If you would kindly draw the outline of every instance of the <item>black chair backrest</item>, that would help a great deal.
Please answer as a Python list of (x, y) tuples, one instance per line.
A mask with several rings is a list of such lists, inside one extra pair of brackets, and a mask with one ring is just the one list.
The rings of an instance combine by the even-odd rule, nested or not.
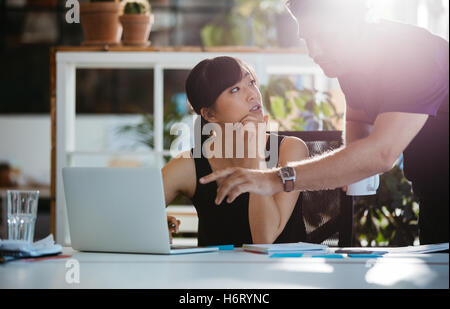
[[(306, 242), (321, 243), (331, 246), (348, 247), (352, 246), (353, 230), (353, 199), (340, 189), (331, 190), (304, 192), (302, 194), (302, 205), (303, 219), (305, 224), (307, 237)], [(343, 145), (342, 131), (279, 131), (278, 135), (293, 136), (300, 138), (307, 144), (311, 157), (339, 148)]]

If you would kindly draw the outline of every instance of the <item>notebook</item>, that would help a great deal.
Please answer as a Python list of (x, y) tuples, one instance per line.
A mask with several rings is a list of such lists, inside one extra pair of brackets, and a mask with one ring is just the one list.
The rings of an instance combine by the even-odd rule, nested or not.
[(245, 244), (241, 247), (246, 251), (256, 252), (268, 254), (277, 253), (306, 253), (311, 252), (313, 253), (326, 252), (328, 245), (299, 242), (297, 243), (290, 243), (268, 244)]

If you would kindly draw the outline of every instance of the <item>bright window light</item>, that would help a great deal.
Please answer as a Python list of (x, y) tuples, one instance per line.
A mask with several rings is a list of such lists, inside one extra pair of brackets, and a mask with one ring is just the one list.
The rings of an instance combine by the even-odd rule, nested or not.
[(377, 19), (386, 19), (416, 25), (427, 29), (431, 32), (448, 40), (449, 38), (449, 0), (367, 0), (368, 5), (371, 10), (371, 15)]
[(428, 28), (429, 24), (429, 19), (428, 21), (429, 15), (428, 8), (425, 2), (423, 1), (421, 1), (418, 6), (417, 13), (417, 23), (419, 27)]

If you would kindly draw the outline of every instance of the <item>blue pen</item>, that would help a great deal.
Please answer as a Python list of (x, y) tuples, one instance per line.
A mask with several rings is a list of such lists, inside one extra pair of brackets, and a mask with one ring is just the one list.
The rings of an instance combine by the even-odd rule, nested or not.
[(233, 251), (234, 249), (234, 245), (216, 245), (214, 246), (208, 246), (211, 247), (215, 247), (219, 248), (219, 251)]
[(275, 253), (270, 255), (270, 258), (299, 258), (303, 256), (303, 253)]
[(376, 254), (349, 254), (348, 257), (353, 258), (380, 258), (384, 256), (377, 254)]
[(313, 255), (312, 258), (326, 258), (335, 259), (339, 259), (343, 258), (343, 256), (339, 254), (325, 254), (323, 255)]

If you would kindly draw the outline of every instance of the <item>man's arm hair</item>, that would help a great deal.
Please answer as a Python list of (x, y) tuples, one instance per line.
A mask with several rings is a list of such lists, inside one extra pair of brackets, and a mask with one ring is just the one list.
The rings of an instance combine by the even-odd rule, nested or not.
[(376, 120), (372, 132), (368, 137), (358, 140), (330, 153), (304, 161), (290, 164), (296, 168), (297, 178), (295, 186), (295, 190), (320, 190), (333, 189), (347, 185), (376, 174), (382, 173), (390, 170), (393, 166), (399, 156), (423, 127), (429, 115), (393, 112), (379, 115)]

